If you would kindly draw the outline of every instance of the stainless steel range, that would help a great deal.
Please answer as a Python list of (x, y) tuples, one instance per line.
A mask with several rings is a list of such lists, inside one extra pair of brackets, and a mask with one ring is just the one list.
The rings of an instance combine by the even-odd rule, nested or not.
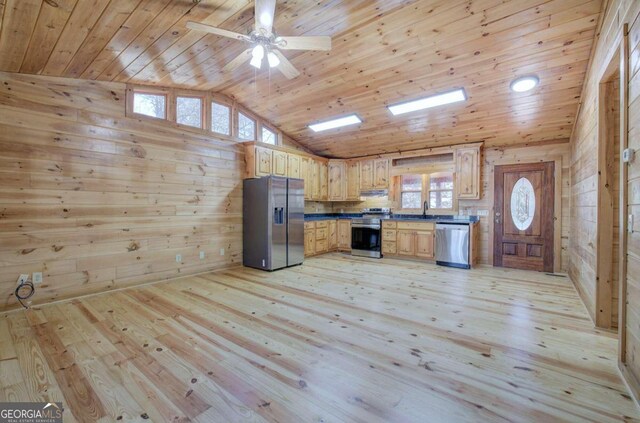
[(363, 210), (363, 218), (352, 218), (352, 255), (376, 258), (381, 258), (381, 224), (383, 219), (390, 217), (391, 213), (389, 208), (368, 208)]

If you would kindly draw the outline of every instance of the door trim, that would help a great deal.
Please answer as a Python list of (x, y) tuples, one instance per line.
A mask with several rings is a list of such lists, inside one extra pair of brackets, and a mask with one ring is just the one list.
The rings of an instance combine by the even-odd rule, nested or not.
[[(620, 168), (619, 207), (619, 273), (618, 277), (619, 291), (618, 307), (619, 367), (626, 366), (626, 306), (627, 300), (626, 296), (627, 290), (627, 229), (628, 175), (628, 166), (624, 165)], [(628, 146), (628, 116), (629, 64), (629, 57), (628, 24), (624, 22), (618, 43), (619, 47), (620, 95), (620, 156)], [(638, 404), (638, 393), (640, 392), (637, 381), (633, 380), (634, 384), (631, 390), (633, 396)], [(631, 377), (631, 372), (625, 372)], [(632, 379), (627, 377), (627, 381)], [(623, 379), (625, 374), (623, 370)]]
[(495, 267), (495, 258), (493, 252), (493, 243), (495, 239), (495, 193), (494, 189), (495, 185), (495, 167), (512, 165), (527, 164), (550, 162), (554, 162), (554, 235), (553, 239), (554, 249), (554, 256), (553, 269), (555, 273), (561, 273), (562, 255), (562, 155), (550, 156), (545, 160), (541, 160), (537, 162), (522, 162), (511, 160), (502, 161), (498, 160), (492, 164), (488, 183), (493, 192), (493, 196), (491, 206), (491, 212), (489, 218), (489, 234), (491, 242), (491, 246), (488, 250), (490, 264)]

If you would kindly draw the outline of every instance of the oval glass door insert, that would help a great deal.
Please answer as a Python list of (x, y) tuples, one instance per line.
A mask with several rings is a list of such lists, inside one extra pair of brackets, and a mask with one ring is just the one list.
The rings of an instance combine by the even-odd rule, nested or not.
[(535, 195), (533, 186), (527, 178), (522, 177), (516, 182), (511, 195), (511, 217), (517, 229), (522, 231), (527, 229), (532, 223), (535, 212)]

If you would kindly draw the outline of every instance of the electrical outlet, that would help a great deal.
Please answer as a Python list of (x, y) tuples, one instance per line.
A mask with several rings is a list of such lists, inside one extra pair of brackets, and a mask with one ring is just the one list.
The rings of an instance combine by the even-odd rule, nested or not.
[(176, 261), (177, 263), (181, 263), (182, 261), (182, 255), (180, 254), (176, 254)]
[(205, 257), (205, 253), (204, 251), (200, 251), (199, 253), (199, 257), (202, 261)]
[(34, 272), (32, 276), (32, 280), (34, 284), (42, 284), (43, 282), (43, 276), (42, 272)]
[(226, 249), (222, 248), (220, 250), (220, 256), (224, 256), (225, 254), (225, 250)]
[(21, 274), (18, 279), (17, 284), (19, 285), (25, 283), (29, 280), (29, 274)]

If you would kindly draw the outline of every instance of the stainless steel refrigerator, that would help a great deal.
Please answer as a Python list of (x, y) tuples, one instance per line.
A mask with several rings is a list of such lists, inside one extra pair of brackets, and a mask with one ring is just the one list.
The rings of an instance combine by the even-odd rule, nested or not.
[(243, 189), (243, 262), (245, 266), (266, 270), (273, 270), (301, 264), (304, 258), (304, 183), (303, 179), (297, 179), (273, 176), (244, 180)]

